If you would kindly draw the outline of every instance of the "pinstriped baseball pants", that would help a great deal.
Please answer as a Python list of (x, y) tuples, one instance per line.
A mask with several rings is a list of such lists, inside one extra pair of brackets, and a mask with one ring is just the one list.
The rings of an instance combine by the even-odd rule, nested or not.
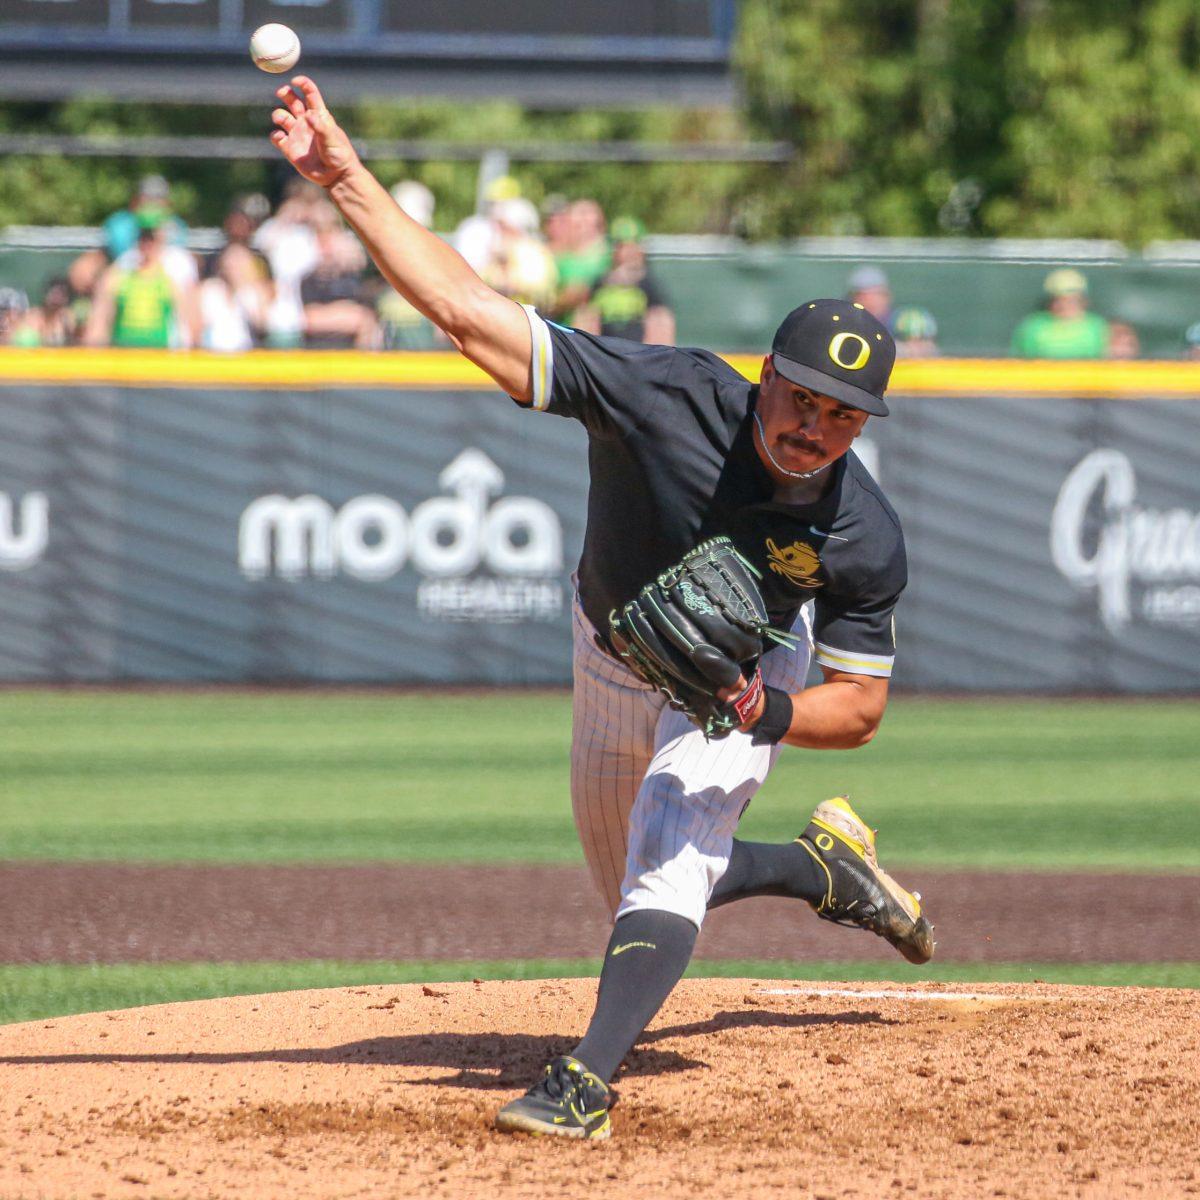
[[(576, 601), (574, 612), (574, 679), (571, 790), (574, 819), (592, 879), (615, 918), (639, 909), (670, 911), (701, 925), (712, 890), (727, 868), (734, 834), (742, 813), (769, 773), (781, 747), (754, 744), (750, 735), (736, 731), (723, 739), (710, 742), (684, 715), (668, 707), (665, 699), (596, 645), (594, 630)], [(808, 609), (804, 608), (792, 629), (800, 641), (796, 648), (776, 647), (762, 658), (764, 681), (792, 693), (803, 689), (812, 649)]]

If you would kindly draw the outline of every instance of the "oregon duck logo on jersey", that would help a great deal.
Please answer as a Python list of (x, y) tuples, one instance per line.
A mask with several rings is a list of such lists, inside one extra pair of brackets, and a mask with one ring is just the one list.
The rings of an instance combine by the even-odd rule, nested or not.
[(781, 549), (772, 538), (767, 538), (765, 544), (768, 554), (770, 570), (784, 577), (793, 583), (803, 588), (814, 589), (822, 586), (822, 581), (815, 577), (821, 565), (818, 553), (807, 542), (797, 541)]

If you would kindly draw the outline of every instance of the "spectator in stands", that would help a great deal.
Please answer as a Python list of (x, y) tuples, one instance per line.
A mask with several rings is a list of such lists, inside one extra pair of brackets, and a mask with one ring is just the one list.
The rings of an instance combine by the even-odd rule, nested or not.
[(73, 344), (77, 338), (78, 326), (71, 304), (71, 287), (65, 278), (55, 278), (46, 285), (41, 306), (29, 308), (15, 319), (6, 344), (29, 347), (59, 347)]
[(74, 299), (69, 281), (63, 277), (56, 277), (47, 284), (40, 309), (39, 324), (40, 344), (44, 346), (60, 347), (76, 344), (80, 331), (80, 325), (73, 303)]
[(314, 215), (317, 256), (313, 269), (301, 280), (300, 289), (304, 322), (304, 345), (309, 348), (330, 349), (376, 349), (380, 342), (380, 332), (373, 297), (364, 279), (366, 259), (360, 242), (342, 227), (335, 210), (320, 209)]
[(273, 282), (273, 293), (267, 315), (266, 343), (273, 348), (295, 347), (303, 343), (305, 324), (300, 282), (316, 267), (319, 255), (315, 225), (323, 220), (336, 219), (336, 212), (320, 187), (298, 178), (290, 181), (284, 190), (284, 198), (275, 214), (263, 222), (252, 237), (252, 246), (266, 257)]
[(1187, 328), (1184, 335), (1184, 357), (1191, 361), (1200, 361), (1200, 322), (1196, 322)]
[(166, 236), (169, 244), (182, 247), (186, 243), (188, 226), (171, 211), (170, 185), (161, 175), (149, 175), (142, 179), (128, 207), (110, 215), (103, 224), (102, 230), (109, 261), (115, 261), (136, 246), (139, 232), (139, 215), (143, 213), (156, 215), (167, 224)]
[(589, 302), (576, 313), (576, 326), (590, 331), (634, 341), (670, 345), (675, 344), (675, 318), (664, 293), (649, 269), (642, 239), (644, 231), (636, 218), (622, 217), (614, 220), (611, 227), (612, 246), (612, 265), (592, 294)]
[(200, 285), (199, 302), (201, 329), (200, 345), (205, 349), (220, 352), (246, 352), (260, 341), (266, 329), (271, 292), (269, 282), (263, 278), (259, 259), (248, 246), (239, 242), (231, 242), (218, 254), (212, 274)]
[(555, 314), (570, 322), (576, 308), (586, 304), (595, 288), (611, 267), (611, 251), (606, 234), (606, 221), (600, 205), (594, 199), (580, 199), (571, 203), (566, 210), (566, 226), (562, 240), (565, 248), (555, 255), (558, 278), (558, 295), (554, 308)]
[(890, 329), (892, 320), (892, 295), (889, 282), (885, 273), (878, 267), (868, 265), (857, 268), (850, 276), (848, 282), (848, 297), (851, 302), (861, 304), (863, 308), (883, 324)]
[(279, 208), (257, 228), (251, 240), (252, 246), (266, 256), (274, 278), (281, 280), (291, 275), (303, 278), (316, 263), (317, 253), (314, 225), (322, 211), (332, 207), (319, 187), (302, 179), (292, 179), (286, 185)]
[(892, 329), (898, 357), (918, 358), (935, 356), (938, 352), (937, 340), (938, 330), (936, 320), (928, 310), (913, 305), (894, 310)]
[(221, 226), (226, 246), (209, 255), (204, 264), (206, 277), (214, 276), (225, 247), (238, 246), (246, 247), (253, 257), (260, 279), (265, 282), (271, 278), (271, 271), (266, 256), (253, 245), (255, 236), (262, 223), (270, 214), (270, 206), (265, 196), (255, 193), (238, 197), (229, 208)]
[(471, 215), (461, 222), (454, 232), (451, 240), (454, 247), (478, 274), (482, 274), (495, 257), (497, 243), (503, 236), (495, 220), (497, 206), (521, 196), (520, 185), (513, 177), (506, 175), (493, 178), (485, 188), (482, 211)]
[(570, 205), (566, 198), (560, 194), (555, 193), (547, 196), (543, 201), (541, 207), (543, 232), (547, 248), (557, 261), (560, 256), (569, 253), (571, 244), (571, 220), (569, 212)]
[(931, 312), (921, 307), (908, 305), (898, 308), (893, 307), (893, 296), (888, 278), (884, 271), (876, 266), (866, 265), (855, 270), (848, 279), (847, 294), (851, 302), (859, 304), (888, 328), (895, 338), (898, 357), (927, 357), (937, 353), (937, 323)]
[(1116, 360), (1130, 360), (1137, 359), (1141, 353), (1140, 339), (1135, 328), (1127, 322), (1114, 321), (1109, 323), (1109, 336), (1107, 357)]
[(139, 233), (133, 259), (125, 266), (126, 255), (107, 270), (98, 283), (84, 338), (87, 345), (153, 348), (188, 347), (196, 344), (199, 332), (195, 290), (181, 287), (165, 268), (166, 228), (158, 213), (141, 213), (139, 217)]
[(14, 336), (23, 324), (29, 307), (27, 294), (23, 290), (13, 287), (0, 287), (0, 346), (15, 345)]
[[(428, 350), (448, 347), (448, 343), (440, 331), (404, 298), (391, 288), (384, 286), (375, 305), (383, 348), (391, 350)], [(391, 187), (391, 194), (398, 206), (411, 218), (427, 229), (433, 229), (435, 209), (434, 193), (424, 184), (415, 180), (404, 180)]]
[(232, 204), (223, 223), (223, 228), (227, 241), (248, 245), (252, 244), (254, 235), (271, 213), (270, 203), (266, 196), (260, 192), (240, 194)]
[(110, 265), (105, 252), (98, 248), (82, 252), (70, 265), (67, 272), (67, 278), (71, 291), (71, 307), (79, 334), (87, 327), (96, 289), (101, 278)]
[(1012, 340), (1012, 352), (1020, 357), (1058, 359), (1101, 359), (1108, 353), (1110, 329), (1107, 321), (1088, 310), (1088, 287), (1086, 278), (1078, 269), (1060, 268), (1047, 275), (1044, 285), (1047, 307), (1024, 318), (1017, 327)]
[(530, 201), (522, 197), (514, 197), (492, 205), (492, 218), (495, 234), (492, 241), (490, 256), (480, 272), (482, 279), (497, 291), (519, 302), (546, 309), (554, 302), (557, 279), (557, 268), (553, 257), (540, 237), (538, 211)]
[(128, 272), (136, 270), (143, 251), (143, 242), (140, 235), (143, 229), (151, 228), (157, 231), (157, 255), (163, 269), (182, 293), (192, 294), (199, 280), (199, 266), (196, 256), (188, 250), (186, 246), (173, 240), (174, 221), (167, 209), (152, 205), (144, 205), (137, 210), (136, 219), (139, 235), (135, 244), (113, 259), (117, 265)]

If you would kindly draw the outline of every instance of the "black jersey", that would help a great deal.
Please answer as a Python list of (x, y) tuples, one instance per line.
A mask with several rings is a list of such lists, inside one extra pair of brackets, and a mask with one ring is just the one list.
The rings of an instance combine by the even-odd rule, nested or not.
[(903, 534), (895, 511), (852, 451), (833, 464), (831, 485), (821, 499), (803, 506), (774, 501), (775, 486), (754, 448), (752, 428), (757, 389), (721, 359), (707, 351), (645, 345), (591, 335), (548, 323), (529, 310), (533, 339), (534, 409), (581, 420), (588, 432), (590, 479), (587, 526), (579, 568), (580, 599), (585, 613), (599, 631), (607, 631), (609, 614), (705, 538), (726, 533), (762, 574), (763, 594), (774, 626), (788, 629), (803, 604), (812, 599), (817, 662), (840, 671), (887, 677), (894, 659), (894, 607), (907, 579)]

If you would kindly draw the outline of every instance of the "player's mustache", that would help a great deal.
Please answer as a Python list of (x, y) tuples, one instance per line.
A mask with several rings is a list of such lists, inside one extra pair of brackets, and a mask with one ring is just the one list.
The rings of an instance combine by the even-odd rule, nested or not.
[(782, 434), (780, 440), (786, 444), (802, 450), (807, 450), (816, 453), (823, 453), (823, 447), (821, 443), (812, 440), (802, 435), (796, 434)]

